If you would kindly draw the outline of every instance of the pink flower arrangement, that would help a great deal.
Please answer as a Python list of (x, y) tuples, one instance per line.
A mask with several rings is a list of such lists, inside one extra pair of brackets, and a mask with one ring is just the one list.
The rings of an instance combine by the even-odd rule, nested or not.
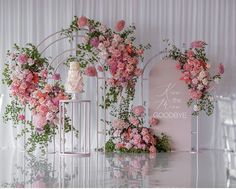
[(142, 106), (135, 106), (135, 108), (134, 106), (132, 110), (133, 112), (136, 116), (142, 116), (144, 114), (145, 108)]
[(18, 60), (20, 64), (24, 64), (27, 63), (28, 57), (26, 54), (21, 54), (18, 56)]
[(149, 121), (150, 126), (154, 126), (158, 125), (159, 121), (157, 118), (153, 117), (151, 117)]
[[(180, 79), (184, 81), (188, 85), (190, 98), (188, 102), (188, 106), (195, 102), (193, 115), (197, 115), (201, 110), (205, 111), (207, 115), (211, 115), (213, 112), (212, 95), (209, 93), (210, 83), (215, 80), (218, 81), (221, 77), (224, 72), (224, 67), (222, 63), (218, 67), (218, 73), (211, 78), (210, 69), (210, 65), (207, 61), (209, 60), (203, 55), (207, 54), (205, 52), (206, 43), (203, 41), (195, 41), (191, 43), (191, 48), (183, 53), (179, 49), (175, 48), (170, 50), (170, 54), (169, 57), (174, 59), (178, 61), (176, 67), (176, 68), (182, 72), (182, 76)], [(179, 56), (171, 56), (175, 54), (175, 51), (178, 51)]]

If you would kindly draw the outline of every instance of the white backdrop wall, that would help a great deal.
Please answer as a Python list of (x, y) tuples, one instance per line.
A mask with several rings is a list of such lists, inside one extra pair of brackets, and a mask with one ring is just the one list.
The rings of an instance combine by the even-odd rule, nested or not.
[[(127, 25), (134, 23), (137, 28), (137, 43), (149, 43), (153, 46), (145, 55), (146, 61), (165, 47), (165, 43), (161, 41), (167, 38), (179, 47), (184, 43), (188, 44), (194, 40), (204, 40), (209, 44), (207, 48), (209, 59), (213, 66), (221, 62), (224, 63), (226, 71), (222, 82), (215, 92), (218, 95), (229, 95), (235, 93), (236, 89), (235, 83), (236, 75), (234, 74), (236, 70), (236, 1), (234, 0), (127, 0), (0, 0), (0, 69), (2, 70), (7, 49), (11, 49), (14, 43), (22, 45), (29, 42), (36, 44), (45, 37), (63, 28), (68, 27), (74, 15), (82, 15), (99, 20), (113, 28), (115, 22), (120, 19), (126, 20)], [(200, 147), (205, 148), (222, 148), (222, 134), (218, 124), (214, 122), (214, 116), (208, 118), (201, 114), (200, 121)], [(14, 134), (14, 129), (9, 125), (2, 124), (0, 128), (0, 148), (15, 147)], [(70, 46), (66, 42), (62, 42), (48, 50), (46, 55), (52, 56)], [(4, 94), (4, 107), (8, 99), (7, 87), (0, 84), (0, 92)], [(92, 91), (92, 82), (90, 80), (88, 88)], [(93, 94), (91, 91), (88, 98), (94, 98)], [(136, 101), (139, 101), (139, 94)], [(138, 92), (140, 87), (137, 87)]]

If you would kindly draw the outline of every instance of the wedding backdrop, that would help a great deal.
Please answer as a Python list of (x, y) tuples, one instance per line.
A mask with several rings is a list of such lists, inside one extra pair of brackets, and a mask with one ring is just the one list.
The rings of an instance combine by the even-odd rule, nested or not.
[[(97, 20), (105, 24), (109, 27), (114, 28), (114, 24), (117, 20), (124, 19), (127, 25), (134, 23), (136, 27), (136, 31), (137, 43), (146, 44), (150, 43), (153, 47), (145, 53), (144, 63), (157, 54), (166, 47), (166, 43), (161, 40), (165, 39), (170, 39), (171, 43), (179, 47), (183, 46), (183, 42), (187, 45), (193, 41), (198, 39), (206, 41), (208, 45), (206, 50), (212, 66), (217, 66), (218, 63), (223, 63), (226, 69), (223, 79), (215, 91), (215, 95), (223, 95), (228, 96), (234, 94), (236, 91), (234, 84), (236, 67), (234, 61), (236, 57), (234, 52), (236, 41), (235, 33), (236, 29), (235, 16), (236, 1), (189, 1), (185, 0), (179, 1), (123, 1), (80, 1), (76, 0), (72, 1), (15, 1), (0, 1), (0, 22), (2, 27), (0, 29), (1, 42), (0, 47), (0, 65), (2, 70), (6, 55), (8, 49), (12, 49), (14, 42), (23, 46), (29, 42), (36, 44), (49, 35), (64, 28), (68, 28), (74, 15), (83, 15), (89, 18)], [(201, 114), (199, 118), (200, 135), (199, 144), (200, 148), (223, 149), (222, 128), (218, 126), (217, 117), (214, 113), (211, 117)], [(9, 125), (3, 125), (0, 129), (0, 148), (7, 148), (15, 147), (21, 144), (17, 144), (14, 139), (17, 131)], [(54, 57), (65, 49), (71, 48), (71, 45), (66, 40), (55, 44), (52, 48), (47, 49), (43, 55)], [(94, 79), (87, 79), (84, 97), (90, 99), (94, 99)], [(139, 80), (136, 86), (136, 96), (135, 100), (136, 104), (140, 104), (141, 98), (141, 83)], [(1, 85), (0, 92), (4, 94), (3, 108), (9, 100), (6, 86)], [(67, 69), (62, 67), (62, 80), (66, 78)], [(92, 104), (92, 117), (97, 113)], [(195, 120), (193, 117), (193, 131), (195, 127)], [(96, 124), (93, 119), (91, 125)], [(91, 145), (95, 147), (95, 140)], [(95, 132), (92, 127), (93, 133)]]

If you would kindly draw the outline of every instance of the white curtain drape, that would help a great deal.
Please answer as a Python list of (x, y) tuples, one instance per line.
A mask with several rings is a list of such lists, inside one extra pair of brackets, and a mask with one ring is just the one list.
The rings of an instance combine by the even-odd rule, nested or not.
[[(226, 71), (222, 82), (215, 92), (218, 95), (229, 95), (236, 92), (235, 82), (236, 60), (236, 0), (134, 0), (0, 0), (0, 70), (2, 70), (7, 50), (12, 48), (14, 43), (24, 45), (29, 42), (36, 44), (40, 42), (45, 37), (63, 28), (68, 27), (74, 15), (83, 15), (103, 22), (108, 26), (113, 27), (116, 21), (120, 19), (126, 20), (127, 25), (134, 23), (137, 29), (136, 33), (138, 43), (149, 43), (153, 46), (145, 55), (146, 61), (160, 51), (164, 49), (165, 45), (162, 40), (167, 38), (179, 47), (184, 43), (189, 44), (194, 40), (204, 40), (209, 44), (207, 48), (209, 58), (213, 67), (219, 63), (224, 63)], [(207, 117), (201, 114), (200, 121), (200, 147), (205, 148), (222, 148), (222, 134), (220, 130), (215, 128), (220, 125), (214, 123), (215, 116)], [(14, 132), (16, 132), (11, 126), (11, 124), (2, 124), (0, 128), (0, 148), (15, 147)], [(65, 42), (61, 42), (48, 50), (46, 54), (52, 56), (71, 46)], [(0, 84), (0, 93), (4, 93), (3, 108), (9, 100), (7, 86)], [(87, 98), (94, 98), (93, 87), (93, 81), (88, 81), (88, 89)], [(137, 95), (137, 102), (140, 95)]]

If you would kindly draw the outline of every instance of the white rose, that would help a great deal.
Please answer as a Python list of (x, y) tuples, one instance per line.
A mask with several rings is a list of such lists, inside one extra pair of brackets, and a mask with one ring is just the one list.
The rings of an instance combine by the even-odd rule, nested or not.
[(103, 43), (99, 43), (98, 48), (98, 49), (102, 51), (105, 50), (105, 47)]
[(28, 59), (28, 64), (31, 66), (35, 63), (33, 59), (31, 58)]
[(208, 85), (208, 81), (206, 77), (205, 79), (202, 80), (202, 82), (205, 86)]
[(202, 84), (199, 84), (197, 87), (197, 89), (201, 91), (204, 87)]
[(211, 100), (211, 103), (214, 99), (213, 96), (209, 96), (208, 98), (210, 102)]
[(200, 111), (200, 107), (198, 105), (194, 105), (193, 108), (194, 111), (196, 112)]
[(214, 82), (217, 84), (219, 84), (220, 80), (218, 77), (214, 79)]
[(206, 73), (203, 69), (199, 74), (198, 78), (200, 79), (198, 80), (201, 80), (208, 75)]
[(24, 78), (24, 74), (20, 73), (17, 75), (17, 77), (19, 80), (23, 80)]

